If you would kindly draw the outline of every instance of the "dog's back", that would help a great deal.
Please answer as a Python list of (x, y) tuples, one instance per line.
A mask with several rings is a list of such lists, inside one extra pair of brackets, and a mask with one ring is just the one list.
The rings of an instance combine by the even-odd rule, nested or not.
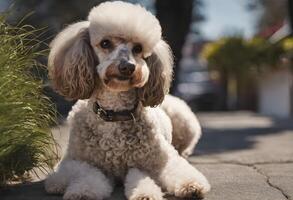
[(201, 128), (198, 119), (185, 102), (177, 97), (172, 96), (167, 94), (161, 106), (163, 110), (167, 113), (171, 120), (173, 129), (172, 134), (172, 143), (176, 149), (182, 156), (187, 157), (193, 153), (194, 148), (198, 141), (201, 136)]

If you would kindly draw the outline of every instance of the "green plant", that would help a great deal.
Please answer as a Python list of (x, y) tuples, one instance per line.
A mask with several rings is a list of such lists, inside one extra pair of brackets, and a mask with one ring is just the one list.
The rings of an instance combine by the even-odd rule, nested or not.
[(40, 32), (32, 27), (28, 26), (24, 26), (12, 27), (5, 22), (5, 15), (0, 16), (0, 184), (4, 184), (11, 180), (20, 179), (28, 172), (37, 168), (43, 171), (49, 168), (52, 168), (57, 158), (55, 143), (50, 131), (50, 125), (54, 120), (55, 113), (49, 100), (41, 94), (42, 85), (42, 81), (37, 79), (33, 74), (40, 66), (36, 60), (37, 57), (43, 55), (44, 51), (37, 50), (41, 42), (35, 39)]
[(223, 71), (235, 74), (236, 73), (243, 72), (247, 70), (248, 65), (249, 61), (250, 49), (247, 47), (246, 42), (242, 37), (238, 36), (231, 37), (223, 38), (217, 41), (207, 44), (204, 48), (202, 52), (201, 56), (208, 61), (208, 65), (210, 69)]
[(282, 43), (282, 45), (285, 51), (287, 52), (291, 52), (292, 54), (293, 50), (293, 37), (288, 37), (290, 38), (286, 38)]
[(282, 46), (285, 51), (285, 54), (284, 59), (285, 63), (289, 64), (290, 67), (293, 72), (293, 37), (288, 37), (290, 38), (286, 38), (283, 42), (282, 40)]
[(281, 57), (285, 52), (289, 50), (292, 45), (289, 40), (283, 45), (280, 43), (272, 43), (268, 40), (261, 38), (256, 37), (249, 40), (247, 40), (241, 37), (229, 37), (227, 38), (223, 38), (211, 43), (207, 44), (204, 48), (202, 52), (201, 56), (208, 61), (208, 65), (210, 69), (221, 70), (231, 73), (241, 75), (247, 75), (247, 73), (252, 72), (258, 71), (259, 72), (268, 69), (277, 68)]
[(249, 40), (238, 36), (234, 36), (220, 39), (214, 42), (207, 44), (200, 55), (207, 61), (209, 69), (219, 72), (220, 81), (222, 84), (226, 98), (227, 98), (230, 105), (227, 106), (230, 108), (235, 108), (236, 104), (240, 105), (241, 93), (245, 94), (246, 91), (250, 91), (252, 86), (251, 81), (257, 81), (258, 74), (283, 66), (280, 61), (284, 55), (291, 51), (291, 56), (293, 51), (293, 44), (292, 40), (285, 40), (284, 42), (272, 43), (268, 40), (256, 37)]
[(278, 67), (281, 66), (280, 63), (281, 56), (286, 52), (281, 44), (282, 43), (272, 43), (268, 40), (262, 38), (256, 37), (252, 39), (247, 41), (247, 45), (250, 50), (250, 58), (249, 56), (250, 61), (249, 65), (258, 71), (258, 72), (262, 72), (264, 71), (273, 69)]

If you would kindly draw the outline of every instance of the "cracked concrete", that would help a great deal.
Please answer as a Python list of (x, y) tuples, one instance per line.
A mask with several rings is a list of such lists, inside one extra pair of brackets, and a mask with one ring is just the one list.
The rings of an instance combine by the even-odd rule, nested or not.
[[(195, 165), (201, 165), (210, 166), (217, 171), (226, 165), (235, 165), (239, 171), (230, 173), (234, 176), (244, 173), (240, 169), (244, 167), (252, 169), (259, 175), (251, 176), (253, 188), (259, 192), (254, 197), (250, 196), (250, 199), (287, 199), (292, 200), (293, 192), (293, 120), (288, 120), (274, 119), (253, 114), (253, 113), (238, 112), (236, 113), (218, 113), (204, 114), (200, 115), (200, 119), (204, 128), (204, 134), (201, 141), (198, 146), (197, 151), (197, 156), (190, 157), (190, 161)], [(236, 190), (238, 193), (248, 190), (249, 186), (245, 186), (235, 181), (232, 185), (237, 185)], [(213, 198), (217, 191), (214, 186), (213, 189), (206, 199), (224, 199), (223, 195)], [(262, 176), (266, 186), (259, 184), (258, 176)], [(246, 196), (237, 196), (237, 199), (244, 199), (252, 193), (246, 192)], [(266, 187), (266, 192), (262, 192), (262, 187)], [(210, 174), (212, 169), (206, 173)], [(253, 174), (251, 172), (247, 176)], [(218, 179), (222, 175), (218, 175)], [(241, 179), (246, 183), (245, 179)], [(227, 199), (233, 199), (232, 197)]]
[(212, 186), (212, 190), (206, 197), (207, 200), (223, 200), (221, 199), (230, 200), (236, 199), (247, 200), (286, 200), (281, 192), (277, 189), (272, 187), (267, 183), (267, 179), (261, 174), (255, 170), (252, 166), (235, 164), (219, 164), (215, 165), (207, 164), (196, 165), (208, 178)]
[(271, 182), (271, 179), (269, 175), (265, 173), (259, 168), (255, 166), (252, 167), (257, 171), (257, 172), (265, 177), (266, 181), (269, 186), (278, 190), (279, 190), (286, 199), (289, 199), (289, 196), (284, 192), (282, 188), (275, 185)]
[[(189, 160), (193, 165), (205, 174), (211, 183), (212, 189), (205, 199), (212, 200), (293, 200), (293, 120), (288, 120), (274, 119), (257, 115), (249, 112), (238, 112), (234, 113), (203, 113), (198, 115), (203, 127), (203, 136), (194, 154)], [(23, 185), (13, 186), (0, 191), (0, 200), (62, 200), (60, 196), (47, 195), (44, 190), (42, 182), (36, 182)], [(54, 134), (62, 147), (66, 146), (68, 135), (66, 126), (62, 126), (54, 130)], [(111, 200), (124, 200), (122, 188), (117, 188), (112, 196)]]
[(261, 173), (268, 178), (267, 179), (267, 180), (269, 184), (276, 188), (280, 190), (285, 197), (290, 200), (292, 200), (293, 198), (293, 187), (292, 183), (293, 177), (293, 164), (292, 162), (290, 163), (281, 163), (267, 164), (263, 164), (255, 165), (255, 166), (259, 171)]

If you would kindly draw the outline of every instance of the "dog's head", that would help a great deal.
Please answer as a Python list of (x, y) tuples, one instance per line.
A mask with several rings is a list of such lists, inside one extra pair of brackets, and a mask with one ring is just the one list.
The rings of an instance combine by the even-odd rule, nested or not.
[(61, 94), (70, 99), (83, 99), (90, 98), (94, 91), (102, 88), (114, 91), (127, 91), (134, 88), (137, 88), (139, 98), (144, 106), (155, 106), (161, 103), (170, 86), (172, 71), (172, 55), (169, 46), (161, 39), (161, 28), (157, 18), (140, 6), (118, 1), (114, 2), (107, 2), (93, 8), (90, 13), (87, 21), (79, 22), (69, 26), (59, 33), (52, 43), (49, 58), (49, 70), (55, 89)]

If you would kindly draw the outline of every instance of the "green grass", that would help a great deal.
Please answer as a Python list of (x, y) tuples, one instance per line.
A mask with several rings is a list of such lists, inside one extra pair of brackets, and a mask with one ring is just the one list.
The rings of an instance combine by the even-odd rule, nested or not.
[(42, 82), (36, 78), (35, 73), (40, 66), (35, 59), (47, 52), (37, 50), (41, 43), (35, 39), (41, 31), (29, 26), (13, 27), (5, 23), (5, 16), (0, 16), (0, 184), (4, 184), (10, 181), (23, 179), (31, 170), (38, 168), (43, 171), (49, 168), (52, 168), (57, 158), (56, 150), (56, 146), (50, 131), (50, 126), (54, 121), (55, 112), (49, 100), (41, 94)]

